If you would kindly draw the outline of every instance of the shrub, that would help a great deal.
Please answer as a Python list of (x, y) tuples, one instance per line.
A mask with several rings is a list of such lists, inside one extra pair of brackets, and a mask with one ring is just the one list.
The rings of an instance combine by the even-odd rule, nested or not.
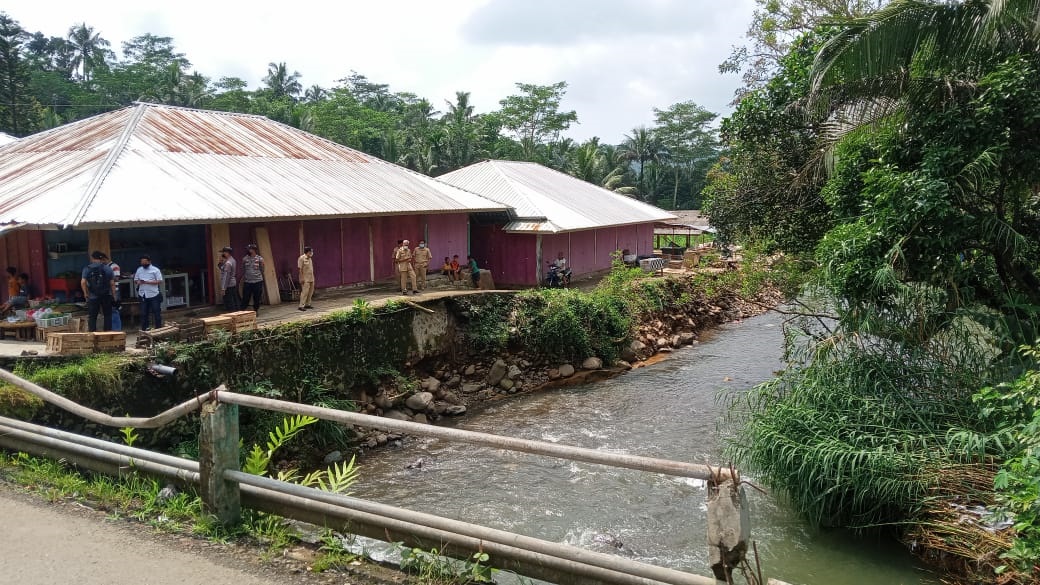
[(24, 420), (31, 420), (44, 405), (42, 400), (11, 385), (3, 383), (0, 387), (0, 416), (2, 416)]

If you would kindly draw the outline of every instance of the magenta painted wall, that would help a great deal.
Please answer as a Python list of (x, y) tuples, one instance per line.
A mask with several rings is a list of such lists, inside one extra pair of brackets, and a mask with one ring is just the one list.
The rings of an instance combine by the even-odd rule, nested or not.
[(351, 284), (371, 281), (369, 246), (369, 220), (364, 218), (358, 219), (346, 219), (340, 220), (342, 228), (341, 238), (342, 244), (342, 258), (341, 279), (335, 284)]
[(442, 215), (426, 215), (427, 235), (427, 241), (433, 256), (433, 268), (439, 268), (445, 256), (459, 255), (460, 259), (464, 260), (469, 251), (467, 247), (468, 239), (468, 216), (464, 214), (446, 214)]
[(536, 237), (532, 234), (508, 234), (502, 231), (502, 225), (486, 225), (482, 226), (472, 225), (471, 230), (472, 252), (480, 267), (490, 270), (496, 285), (529, 286), (537, 284), (538, 280), (536, 249)]
[(568, 234), (570, 241), (570, 251), (568, 257), (570, 268), (575, 276), (586, 274), (595, 271), (598, 264), (596, 254), (596, 235), (594, 230), (575, 232)]
[(413, 247), (424, 235), (423, 223), (419, 215), (405, 216), (379, 217), (370, 219), (374, 241), (375, 273), (376, 279), (382, 279), (396, 276), (392, 254), (398, 239), (408, 239)]
[[(332, 220), (305, 221), (303, 226), (304, 234), (304, 245), (312, 247), (314, 251), (313, 262), (315, 273), (315, 284), (317, 288), (336, 286), (342, 283), (342, 255), (340, 229), (340, 219)], [(299, 281), (298, 263), (293, 270), (294, 277)]]
[(277, 277), (280, 282), (284, 280), (287, 274), (292, 274), (293, 279), (297, 279), (297, 260), (301, 252), (299, 233), (300, 221), (285, 221), (283, 222), (269, 222), (265, 224), (267, 228), (270, 241), (273, 258), (265, 258), (266, 262), (273, 265)]

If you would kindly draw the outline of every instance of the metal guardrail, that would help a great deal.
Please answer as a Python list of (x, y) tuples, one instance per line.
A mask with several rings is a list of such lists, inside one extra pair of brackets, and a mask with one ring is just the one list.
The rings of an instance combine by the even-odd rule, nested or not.
[[(239, 469), (238, 406), (310, 416), (339, 423), (443, 439), (577, 461), (706, 480), (717, 486), (736, 475), (731, 469), (622, 454), (403, 421), (229, 392), (222, 387), (149, 418), (113, 417), (77, 404), (0, 368), (0, 378), (60, 408), (94, 422), (111, 427), (157, 428), (195, 411), (201, 411), (200, 458), (198, 462), (0, 417), (0, 446), (40, 456), (65, 459), (90, 470), (119, 475), (130, 469), (198, 487), (206, 508), (224, 522), (238, 522), (241, 504), (247, 507), (390, 542), (402, 542), (409, 546), (448, 545), (457, 547), (460, 559), (479, 549), (490, 554), (493, 566), (535, 578), (571, 585), (614, 583), (621, 585), (715, 585), (723, 581), (567, 545), (243, 473)], [(746, 508), (738, 512), (746, 523)], [(742, 489), (730, 481), (731, 490)]]

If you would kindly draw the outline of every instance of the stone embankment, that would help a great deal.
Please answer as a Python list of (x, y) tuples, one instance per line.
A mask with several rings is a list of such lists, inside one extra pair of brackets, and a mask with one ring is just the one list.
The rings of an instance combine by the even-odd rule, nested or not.
[[(445, 358), (428, 360), (415, 369), (410, 380), (389, 382), (371, 390), (361, 391), (357, 397), (362, 412), (399, 420), (432, 423), (442, 418), (464, 415), (471, 407), (519, 394), (528, 393), (556, 387), (596, 382), (657, 361), (676, 349), (697, 344), (701, 334), (724, 323), (735, 321), (759, 314), (780, 303), (782, 299), (778, 291), (767, 291), (750, 303), (734, 295), (715, 299), (709, 304), (699, 304), (683, 310), (660, 311), (646, 318), (637, 327), (630, 341), (622, 347), (617, 361), (606, 365), (599, 357), (589, 357), (579, 362), (563, 361), (528, 351), (514, 351), (494, 354), (472, 353), (453, 360)], [(370, 449), (401, 438), (397, 435), (370, 431), (361, 437), (361, 445)]]

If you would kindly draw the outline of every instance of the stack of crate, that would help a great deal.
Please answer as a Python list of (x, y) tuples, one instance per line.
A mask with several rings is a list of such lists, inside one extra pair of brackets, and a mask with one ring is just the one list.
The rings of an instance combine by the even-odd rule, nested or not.
[(256, 313), (251, 310), (246, 310), (223, 314), (224, 317), (231, 317), (233, 325), (233, 333), (240, 333), (244, 331), (256, 330)]
[(97, 332), (93, 334), (95, 342), (95, 350), (99, 352), (123, 352), (126, 348), (126, 333), (122, 331), (111, 331), (107, 332)]
[(207, 336), (217, 331), (226, 331), (229, 333), (235, 333), (235, 328), (234, 321), (232, 317), (225, 315), (220, 315), (212, 317), (205, 317), (198, 319), (204, 323), (204, 332)]
[(94, 334), (90, 333), (52, 333), (47, 336), (47, 351), (62, 355), (88, 355), (94, 353), (95, 349), (95, 343)]
[(49, 333), (46, 339), (48, 351), (61, 355), (87, 355), (97, 352), (123, 352), (126, 348), (126, 333), (121, 331), (113, 332), (97, 332), (93, 333), (85, 332), (72, 333), (68, 332), (57, 332)]

